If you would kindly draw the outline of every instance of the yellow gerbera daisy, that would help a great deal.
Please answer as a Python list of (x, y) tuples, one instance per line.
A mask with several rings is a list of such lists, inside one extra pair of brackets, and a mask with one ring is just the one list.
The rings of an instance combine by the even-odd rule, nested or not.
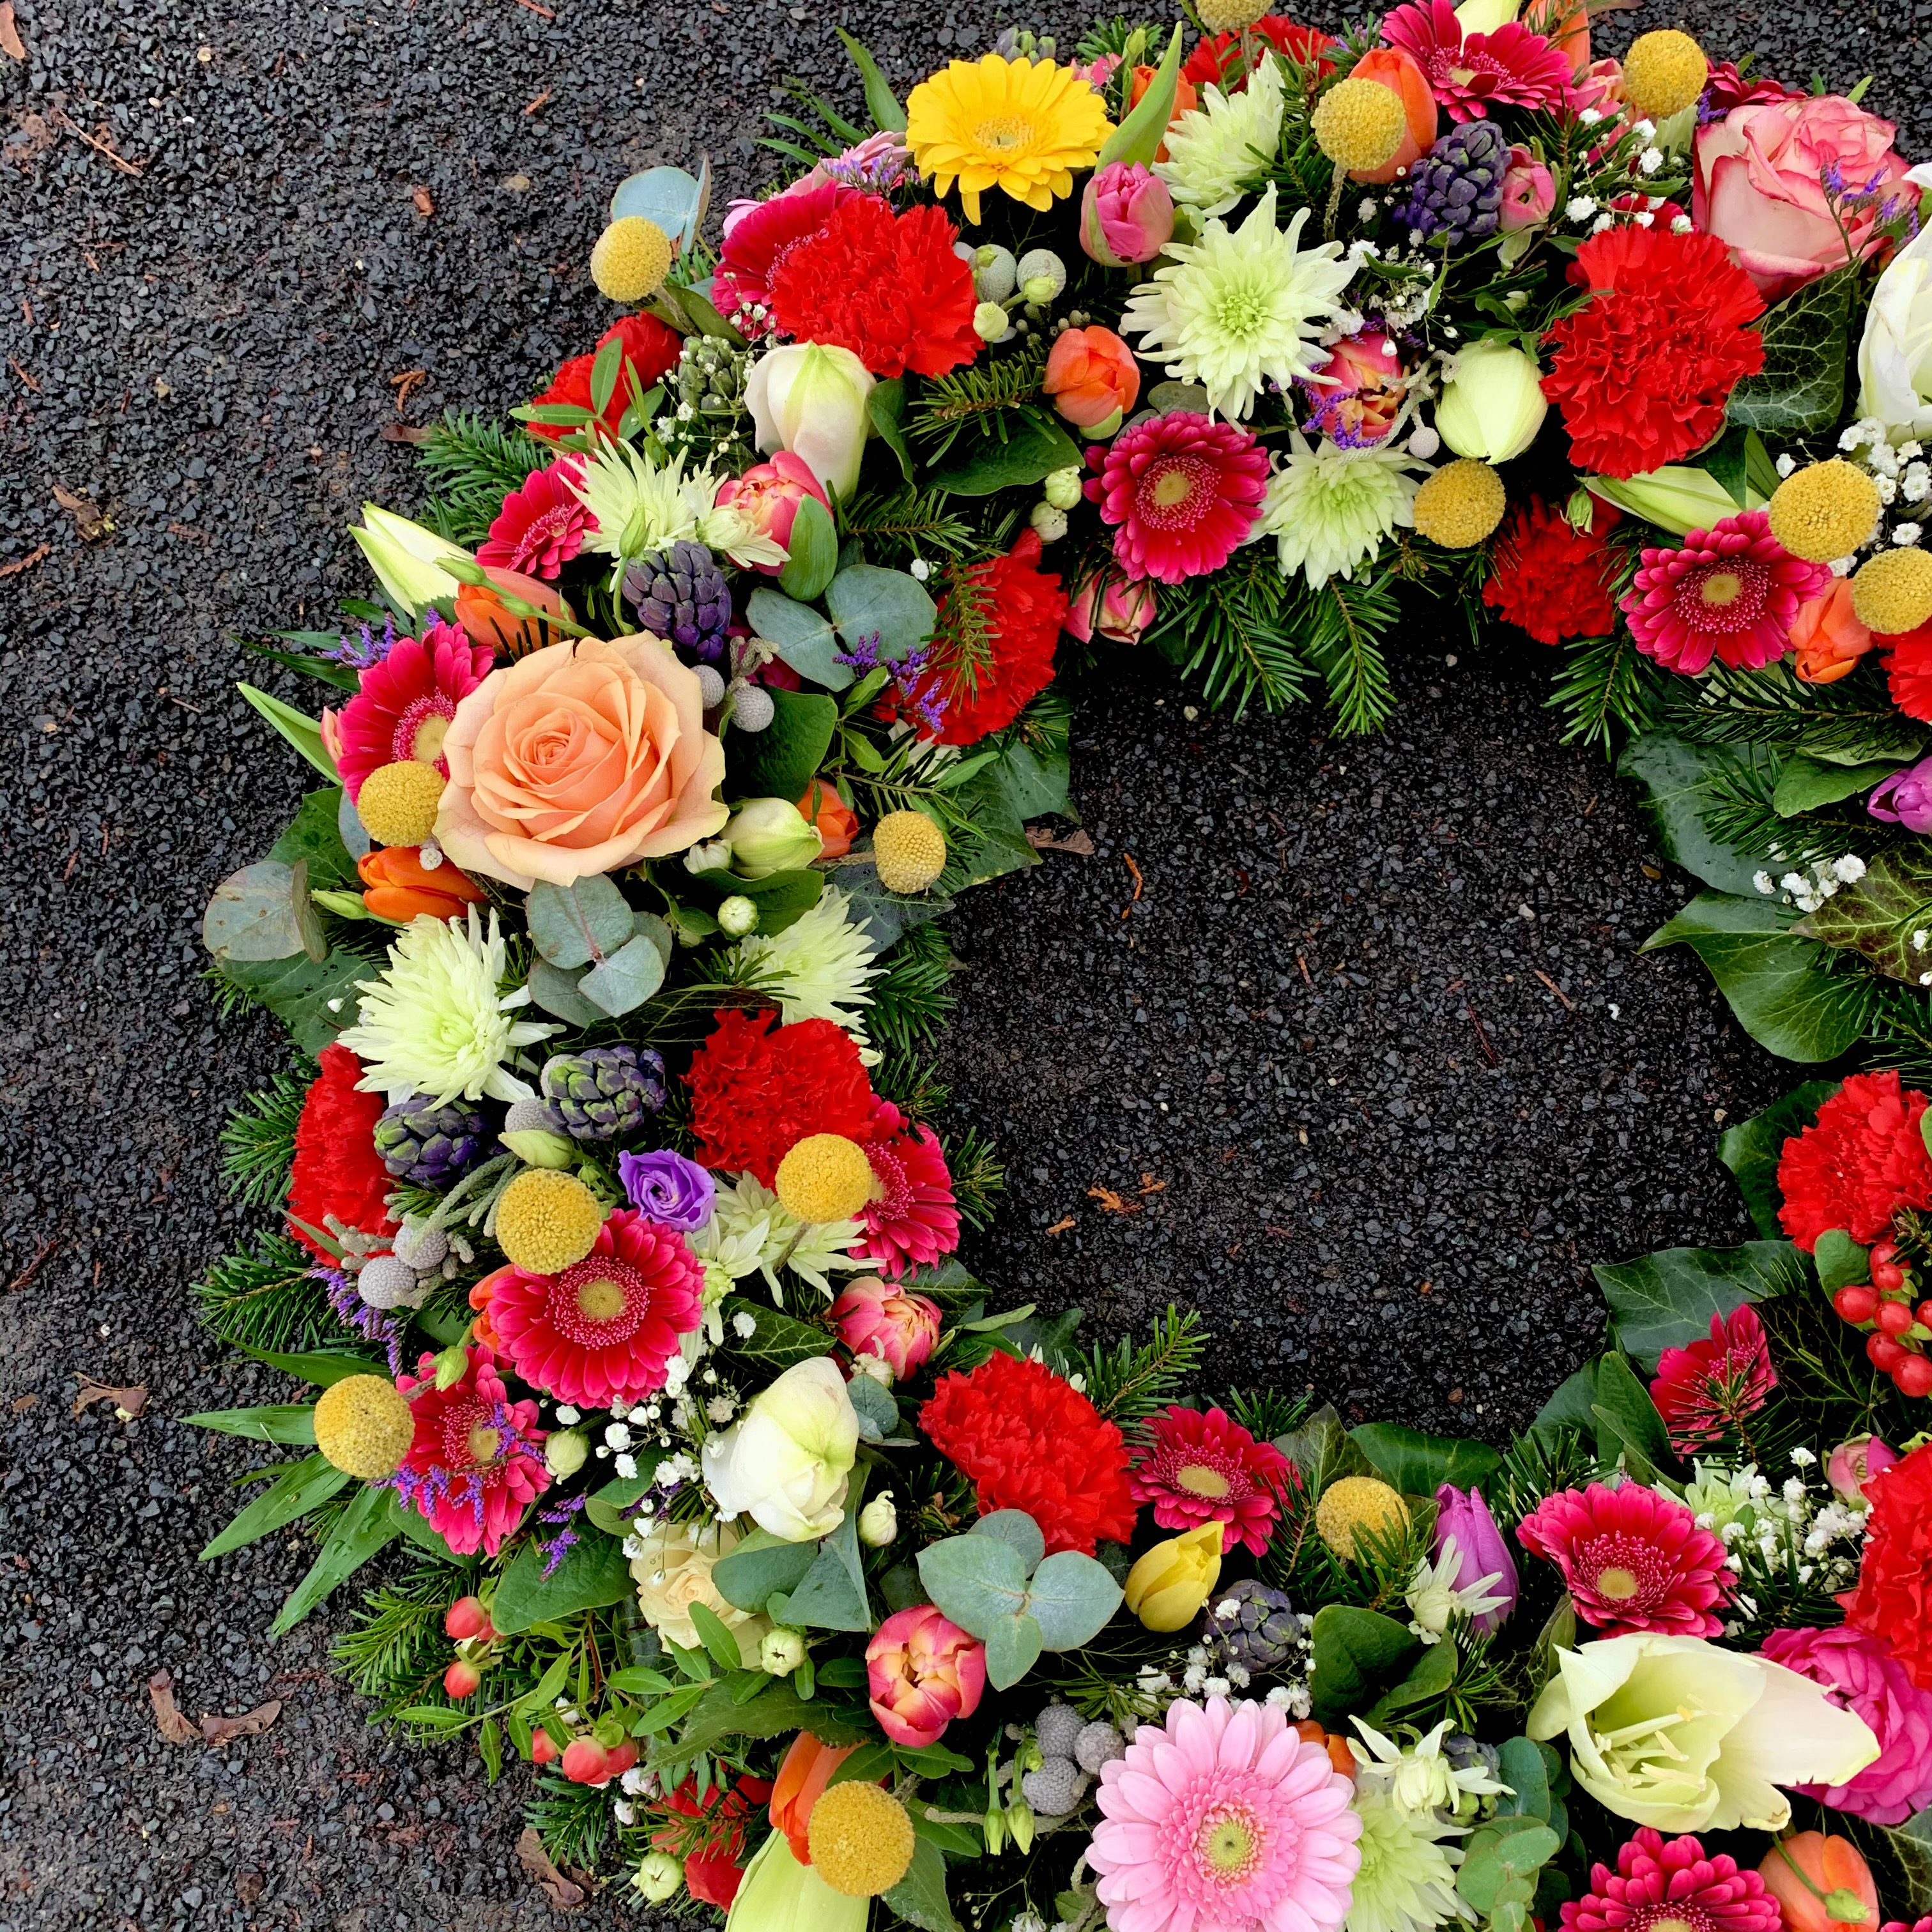
[(957, 183), (968, 220), (980, 222), (981, 194), (994, 186), (1040, 212), (1072, 190), (1074, 170), (1091, 167), (1111, 130), (1100, 97), (1088, 83), (1060, 66), (987, 54), (976, 62), (956, 61), (914, 88), (908, 100), (906, 139), (922, 176), (933, 181), (941, 198)]

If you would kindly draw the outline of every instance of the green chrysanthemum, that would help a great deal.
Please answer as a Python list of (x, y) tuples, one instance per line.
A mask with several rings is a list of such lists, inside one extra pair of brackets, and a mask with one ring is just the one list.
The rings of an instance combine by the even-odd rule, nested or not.
[(380, 979), (362, 982), (358, 1022), (339, 1037), (366, 1063), (361, 1088), (397, 1098), (418, 1094), (442, 1106), (458, 1098), (514, 1100), (532, 1096), (535, 1089), (512, 1071), (510, 1064), (521, 1048), (562, 1030), (548, 1023), (514, 1020), (511, 1015), (530, 1000), (527, 987), (500, 992), (508, 962), (497, 914), (492, 909), (486, 931), (472, 906), (466, 922), (420, 916), (401, 933), (391, 949), (388, 964)]
[(829, 1019), (846, 1031), (862, 1037), (859, 1011), (872, 1003), (871, 983), (882, 970), (874, 963), (877, 949), (868, 928), (853, 922), (848, 895), (829, 886), (813, 907), (791, 925), (776, 934), (748, 938), (733, 950), (736, 962), (753, 968), (778, 998), (784, 1024), (815, 1018)]
[(1174, 202), (1197, 208), (1204, 218), (1225, 214), (1266, 174), (1276, 152), (1283, 117), (1283, 86), (1280, 63), (1270, 55), (1262, 61), (1246, 88), (1229, 95), (1211, 83), (1206, 86), (1202, 105), (1182, 114), (1166, 136), (1168, 160), (1155, 164), (1154, 172), (1167, 183)]
[(586, 458), (575, 494), (597, 524), (584, 537), (584, 550), (613, 556), (620, 565), (682, 540), (709, 540), (718, 482), (706, 469), (683, 475), (682, 452), (661, 470), (626, 442), (605, 443)]
[(1455, 1893), (1455, 1879), (1460, 1852), (1438, 1841), (1460, 1828), (1440, 1822), (1430, 1812), (1412, 1812), (1402, 1808), (1379, 1780), (1364, 1779), (1352, 1806), (1363, 1821), (1358, 1869), (1344, 1932), (1425, 1932), (1451, 1919), (1474, 1916)]
[(1281, 466), (1270, 477), (1259, 528), (1276, 538), (1283, 575), (1304, 571), (1312, 588), (1318, 589), (1332, 577), (1350, 575), (1395, 528), (1412, 526), (1412, 506), (1420, 479), (1409, 472), (1424, 466), (1402, 449), (1377, 446), (1346, 451), (1325, 438), (1317, 448), (1295, 431)]
[(1168, 376), (1202, 385), (1214, 410), (1236, 421), (1246, 416), (1269, 380), (1282, 386), (1312, 373), (1320, 354), (1316, 338), (1338, 304), (1353, 272), (1337, 242), (1300, 250), (1297, 244), (1310, 211), (1299, 208), (1285, 232), (1276, 228), (1276, 190), (1272, 183), (1238, 230), (1210, 219), (1198, 244), (1170, 245), (1173, 262), (1134, 290), (1120, 325), (1124, 334), (1141, 336), (1141, 354), (1164, 362)]

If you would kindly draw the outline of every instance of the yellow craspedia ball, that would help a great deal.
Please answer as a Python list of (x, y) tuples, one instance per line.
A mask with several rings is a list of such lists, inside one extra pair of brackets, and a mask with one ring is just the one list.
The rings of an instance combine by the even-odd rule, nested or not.
[(870, 1898), (881, 1894), (898, 1883), (908, 1869), (916, 1845), (914, 1829), (903, 1804), (879, 1786), (856, 1779), (830, 1785), (813, 1804), (806, 1828), (812, 1866), (833, 1890), (850, 1897)]
[(1882, 502), (1876, 482), (1868, 473), (1841, 458), (1834, 458), (1801, 468), (1781, 483), (1770, 500), (1767, 512), (1772, 533), (1784, 549), (1800, 559), (1822, 564), (1850, 554), (1870, 537), (1878, 523)]
[(408, 1400), (388, 1378), (376, 1374), (356, 1375), (336, 1382), (322, 1391), (314, 1410), (316, 1447), (332, 1466), (354, 1478), (371, 1483), (386, 1480), (399, 1469), (414, 1440), (414, 1419)]
[(1855, 615), (1872, 632), (1887, 637), (1914, 631), (1932, 618), (1932, 554), (1916, 548), (1898, 548), (1881, 552), (1861, 566), (1852, 579), (1851, 598)]
[(356, 812), (371, 840), (386, 846), (417, 846), (431, 836), (446, 781), (434, 764), (408, 759), (379, 766), (364, 779), (356, 802)]
[(1256, 0), (1202, 0), (1197, 9), (1203, 28), (1210, 34), (1237, 32), (1257, 23), (1268, 10), (1266, 0), (1256, 4)]
[(1414, 524), (1418, 533), (1447, 548), (1472, 548), (1489, 537), (1500, 522), (1506, 506), (1506, 494), (1500, 477), (1492, 466), (1476, 458), (1460, 458), (1436, 470), (1423, 483), (1413, 501)]
[(572, 1174), (555, 1169), (531, 1168), (518, 1174), (505, 1190), (496, 1207), (496, 1238), (506, 1258), (531, 1274), (556, 1275), (585, 1257), (594, 1246), (605, 1216), (603, 1206), (586, 1185)]
[(1316, 1511), (1317, 1531), (1330, 1550), (1345, 1560), (1354, 1560), (1358, 1553), (1356, 1537), (1360, 1530), (1384, 1536), (1405, 1530), (1409, 1514), (1402, 1496), (1389, 1484), (1377, 1478), (1357, 1475), (1340, 1478), (1323, 1490)]
[(1641, 116), (1659, 122), (1692, 105), (1703, 92), (1710, 72), (1706, 56), (1694, 38), (1678, 29), (1662, 29), (1646, 32), (1635, 39), (1623, 62), (1623, 79), (1626, 102)]
[(874, 826), (873, 850), (880, 881), (889, 891), (908, 895), (923, 892), (935, 883), (944, 871), (946, 859), (946, 841), (939, 827), (922, 813), (902, 809), (886, 814)]
[(593, 281), (601, 292), (614, 301), (633, 304), (644, 301), (662, 286), (675, 255), (670, 238), (657, 224), (635, 215), (619, 218), (605, 228), (592, 248), (590, 264)]
[(1402, 100), (1392, 88), (1364, 76), (1342, 80), (1322, 96), (1312, 116), (1312, 130), (1322, 153), (1346, 171), (1360, 172), (1379, 169), (1396, 153), (1406, 129), (1406, 119)]
[(875, 1183), (872, 1168), (862, 1147), (844, 1136), (827, 1132), (808, 1136), (795, 1144), (781, 1160), (776, 1176), (776, 1190), (782, 1206), (797, 1220), (817, 1224), (854, 1218), (871, 1196)]

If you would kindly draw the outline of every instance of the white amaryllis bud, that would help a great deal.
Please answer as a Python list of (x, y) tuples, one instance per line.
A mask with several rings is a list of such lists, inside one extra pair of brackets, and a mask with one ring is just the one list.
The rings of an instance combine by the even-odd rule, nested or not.
[(898, 1534), (898, 1519), (892, 1491), (884, 1491), (865, 1505), (860, 1514), (856, 1527), (860, 1540), (869, 1547), (882, 1548), (891, 1544)]
[(801, 342), (770, 350), (753, 365), (747, 382), (745, 399), (754, 417), (758, 449), (768, 454), (788, 449), (804, 461), (824, 488), (843, 498), (855, 490), (866, 442), (872, 430), (867, 400), (875, 380), (853, 352), (841, 346)]
[(1434, 423), (1444, 443), (1457, 454), (1496, 464), (1519, 456), (1533, 442), (1548, 410), (1536, 359), (1507, 343), (1484, 340), (1460, 352), (1454, 375), (1445, 386), (1436, 404)]
[(766, 796), (748, 800), (740, 806), (724, 828), (722, 841), (730, 849), (736, 870), (744, 879), (757, 880), (778, 872), (806, 867), (820, 855), (824, 840), (816, 826), (808, 823), (790, 800)]

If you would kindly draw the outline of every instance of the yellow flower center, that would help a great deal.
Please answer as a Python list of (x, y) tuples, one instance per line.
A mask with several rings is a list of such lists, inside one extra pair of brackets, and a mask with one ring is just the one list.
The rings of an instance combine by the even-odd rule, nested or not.
[(1008, 154), (1028, 144), (1034, 136), (1032, 123), (1023, 116), (1005, 115), (980, 120), (974, 127), (974, 136), (980, 146), (997, 154)]
[(488, 1464), (495, 1462), (502, 1442), (500, 1432), (492, 1426), (480, 1423), (471, 1427), (466, 1438), (466, 1446), (471, 1460), (478, 1464)]
[(1162, 508), (1170, 508), (1186, 499), (1192, 491), (1192, 481), (1186, 469), (1177, 466), (1166, 470), (1155, 482), (1152, 494), (1154, 502)]
[(1190, 1465), (1178, 1470), (1175, 1479), (1180, 1486), (1192, 1494), (1213, 1499), (1223, 1498), (1230, 1493), (1231, 1484), (1219, 1471), (1204, 1466)]
[(1244, 1808), (1228, 1805), (1215, 1808), (1203, 1819), (1197, 1846), (1204, 1875), (1224, 1882), (1238, 1882), (1250, 1876), (1259, 1859), (1260, 1842), (1254, 1819)]
[(1670, 1917), (1652, 1921), (1648, 1932), (1693, 1932), (1693, 1929), (1686, 1920), (1680, 1918)]
[(411, 756), (416, 761), (433, 764), (440, 756), (451, 720), (434, 712), (423, 718), (416, 728), (411, 748)]
[(623, 1286), (608, 1277), (597, 1276), (582, 1282), (577, 1292), (578, 1306), (586, 1318), (594, 1322), (609, 1322), (622, 1312), (626, 1304)]
[(1257, 332), (1268, 311), (1264, 301), (1251, 289), (1237, 288), (1223, 290), (1216, 304), (1216, 321), (1222, 334), (1237, 340), (1245, 341)]
[(1706, 604), (1720, 608), (1727, 607), (1736, 602), (1743, 587), (1741, 578), (1732, 572), (1718, 572), (1706, 578), (1700, 587), (1700, 596)]
[(1598, 1572), (1594, 1586), (1598, 1594), (1612, 1601), (1626, 1601), (1637, 1594), (1640, 1586), (1638, 1578), (1628, 1569), (1612, 1565)]

